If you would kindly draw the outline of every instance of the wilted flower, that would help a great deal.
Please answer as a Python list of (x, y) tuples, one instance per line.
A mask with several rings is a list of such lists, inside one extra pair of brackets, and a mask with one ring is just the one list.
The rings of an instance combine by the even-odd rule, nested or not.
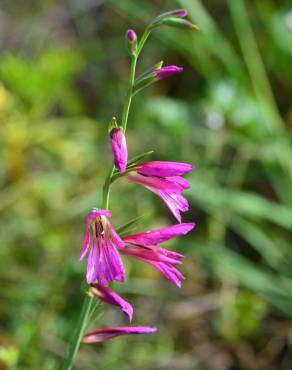
[(115, 128), (110, 132), (110, 136), (112, 148), (114, 159), (114, 163), (116, 167), (121, 171), (119, 172), (124, 172), (126, 171), (128, 156), (127, 146), (125, 136), (121, 128)]
[(192, 166), (186, 163), (174, 162), (166, 162), (154, 161), (152, 162), (148, 162), (142, 163), (136, 166), (134, 171), (130, 172), (127, 176), (130, 181), (141, 185), (147, 188), (162, 198), (162, 199), (169, 208), (179, 222), (181, 222), (181, 217), (180, 212), (188, 212), (189, 206), (187, 199), (181, 195), (181, 192), (191, 187), (188, 181), (180, 176), (189, 172), (194, 168)]
[(195, 223), (182, 223), (176, 225), (146, 232), (127, 236), (123, 239), (127, 246), (121, 250), (121, 253), (134, 257), (152, 265), (158, 269), (170, 280), (179, 287), (181, 287), (181, 281), (185, 277), (173, 266), (182, 264), (183, 263), (179, 260), (185, 257), (183, 255), (157, 246), (157, 244), (161, 243), (173, 238), (186, 234), (195, 227)]
[(106, 287), (105, 287), (98, 283), (94, 283), (90, 285), (89, 291), (94, 297), (99, 299), (106, 303), (117, 306), (118, 307), (126, 314), (130, 322), (132, 320), (133, 312), (133, 308), (131, 304), (130, 304), (126, 301), (120, 296), (117, 293)]
[(157, 331), (156, 327), (147, 327), (139, 326), (137, 327), (114, 327), (101, 329), (88, 333), (83, 336), (82, 341), (84, 343), (101, 343), (118, 336), (133, 334), (142, 334), (153, 333)]
[(120, 282), (124, 282), (125, 273), (123, 264), (119, 253), (116, 247), (124, 248), (125, 244), (116, 232), (107, 218), (111, 216), (111, 212), (107, 210), (95, 210), (88, 215), (88, 217), (85, 237), (84, 240), (83, 247), (80, 258), (81, 261), (89, 251), (87, 263), (87, 272), (86, 276), (88, 285), (96, 281), (103, 286), (107, 286), (110, 282), (115, 280)]

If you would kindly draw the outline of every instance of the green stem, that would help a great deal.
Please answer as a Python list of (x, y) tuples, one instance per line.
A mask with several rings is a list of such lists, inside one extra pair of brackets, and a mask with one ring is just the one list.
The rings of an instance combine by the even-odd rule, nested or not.
[(126, 99), (123, 111), (122, 118), (122, 128), (125, 134), (126, 131), (129, 112), (133, 96), (133, 90), (135, 82), (136, 67), (138, 58), (142, 49), (143, 49), (144, 45), (151, 33), (151, 29), (147, 28), (143, 34), (139, 43), (135, 54), (131, 56), (131, 66), (129, 79), (128, 88)]
[(131, 58), (131, 66), (127, 93), (126, 98), (125, 104), (123, 109), (122, 120), (122, 128), (125, 134), (126, 131), (128, 118), (128, 117), (133, 95), (133, 89), (135, 81), (135, 76), (137, 60), (137, 56), (133, 55)]
[(75, 330), (74, 335), (70, 344), (69, 348), (68, 355), (64, 364), (63, 369), (64, 370), (71, 370), (72, 368), (78, 351), (82, 337), (85, 331), (90, 311), (93, 301), (93, 297), (90, 296), (86, 294), (85, 298), (84, 299), (78, 323)]
[(113, 164), (104, 182), (103, 189), (103, 196), (102, 205), (102, 209), (108, 209), (109, 205), (109, 200), (110, 188), (111, 182), (115, 167)]

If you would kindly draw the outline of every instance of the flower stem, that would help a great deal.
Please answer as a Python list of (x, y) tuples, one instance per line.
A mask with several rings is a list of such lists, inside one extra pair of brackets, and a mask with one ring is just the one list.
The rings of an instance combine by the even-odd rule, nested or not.
[(137, 55), (133, 55), (131, 58), (131, 66), (129, 79), (128, 88), (126, 99), (123, 111), (122, 118), (122, 128), (125, 134), (126, 131), (128, 118), (131, 103), (133, 95), (133, 89), (135, 81), (135, 76), (137, 60)]
[(63, 367), (63, 370), (71, 370), (72, 368), (78, 351), (82, 337), (86, 328), (88, 318), (93, 301), (93, 297), (90, 296), (86, 294), (85, 298), (84, 299), (78, 323), (75, 330), (74, 335), (71, 342), (70, 343), (68, 354)]
[[(86, 328), (91, 311), (93, 306), (94, 298), (86, 294), (83, 303), (78, 323), (72, 339), (69, 346), (68, 354), (63, 367), (63, 370), (72, 370), (76, 356), (83, 336)], [(126, 130), (129, 111), (133, 95), (132, 93), (135, 81), (135, 76), (137, 59), (137, 55), (133, 55), (131, 58), (131, 65), (128, 88), (126, 99), (123, 110), (122, 119), (122, 126), (124, 133)], [(106, 178), (104, 182), (103, 188), (102, 201), (102, 209), (109, 209), (109, 199), (111, 180), (115, 169), (114, 165), (112, 165)]]

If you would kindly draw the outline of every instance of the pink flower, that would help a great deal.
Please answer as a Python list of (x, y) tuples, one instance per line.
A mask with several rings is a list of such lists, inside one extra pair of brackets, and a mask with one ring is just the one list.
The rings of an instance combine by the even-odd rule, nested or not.
[(132, 320), (133, 312), (133, 307), (126, 301), (115, 292), (106, 287), (103, 286), (97, 283), (95, 283), (90, 286), (89, 291), (93, 296), (101, 300), (106, 303), (117, 306), (118, 307), (126, 314), (130, 322)]
[(154, 161), (152, 162), (147, 162), (139, 164), (135, 168), (135, 172), (130, 172), (127, 176), (128, 180), (135, 183), (143, 186), (150, 190), (159, 196), (165, 203), (179, 222), (181, 222), (181, 217), (180, 212), (186, 212), (190, 208), (187, 199), (180, 194), (183, 191), (190, 188), (189, 182), (180, 176), (191, 171), (193, 167), (187, 163)]
[(125, 277), (125, 270), (119, 253), (116, 247), (124, 248), (125, 244), (116, 232), (110, 223), (107, 217), (111, 217), (111, 212), (107, 210), (95, 210), (89, 214), (87, 224), (83, 247), (80, 258), (81, 261), (88, 252), (87, 268), (87, 272), (86, 276), (88, 284), (98, 281), (102, 286), (106, 286), (112, 281), (117, 280), (115, 281), (123, 282)]
[(179, 260), (185, 257), (183, 255), (157, 246), (157, 244), (161, 243), (178, 236), (184, 235), (191, 231), (195, 227), (195, 223), (182, 223), (168, 227), (142, 233), (127, 236), (123, 239), (127, 246), (121, 250), (121, 253), (127, 255), (134, 257), (152, 265), (162, 272), (166, 277), (179, 287), (181, 287), (181, 280), (184, 280), (184, 276), (173, 266), (182, 264), (183, 263)]
[(159, 79), (161, 79), (171, 77), (179, 73), (183, 72), (183, 69), (184, 68), (173, 65), (168, 66), (162, 67), (152, 72), (154, 76), (155, 76)]
[(122, 173), (126, 171), (128, 156), (127, 146), (125, 136), (122, 130), (118, 128), (113, 128), (110, 134), (112, 148), (114, 159), (114, 163), (115, 165)]
[(157, 331), (158, 330), (154, 327), (147, 327), (140, 326), (136, 327), (114, 327), (101, 329), (88, 333), (83, 336), (82, 341), (84, 343), (101, 343), (118, 336), (133, 334), (142, 334), (153, 333)]

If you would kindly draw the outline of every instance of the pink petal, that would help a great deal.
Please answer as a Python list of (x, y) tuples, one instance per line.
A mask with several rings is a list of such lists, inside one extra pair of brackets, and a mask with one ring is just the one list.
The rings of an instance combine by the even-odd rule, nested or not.
[(153, 74), (159, 78), (159, 79), (171, 77), (179, 73), (183, 72), (183, 69), (184, 68), (173, 65), (168, 66), (162, 67), (154, 71), (153, 70)]
[(88, 258), (87, 273), (87, 280), (88, 284), (92, 284), (96, 279), (101, 285), (106, 286), (112, 281), (116, 281), (123, 282), (125, 277), (125, 272), (123, 264), (120, 255), (115, 246), (110, 240), (102, 239), (93, 245), (90, 253)]
[(113, 216), (112, 215), (110, 211), (109, 210), (105, 210), (97, 209), (93, 211), (88, 215), (88, 223), (91, 223), (92, 219), (95, 218), (99, 217), (103, 215), (109, 217)]
[[(181, 265), (183, 263), (176, 258), (178, 257), (170, 257), (167, 250), (165, 249), (154, 246), (147, 246), (149, 247), (135, 245), (133, 244), (127, 244), (127, 247), (121, 251), (121, 253), (127, 255), (140, 259), (144, 261), (150, 261), (163, 262), (169, 264)], [(179, 258), (183, 257), (181, 254)]]
[(125, 243), (117, 233), (111, 224), (112, 223), (108, 223), (111, 233), (111, 236), (113, 241), (119, 248), (123, 248), (125, 247)]
[(178, 287), (181, 288), (182, 286), (181, 280), (185, 280), (185, 277), (181, 274), (179, 270), (178, 270), (174, 267), (161, 262), (157, 263), (154, 262), (153, 265), (158, 269), (172, 282)]
[(80, 260), (82, 260), (84, 258), (88, 251), (88, 249), (90, 245), (90, 224), (88, 223), (86, 227), (86, 230), (83, 245), (82, 251), (80, 256)]
[(110, 134), (112, 149), (114, 157), (114, 161), (115, 165), (120, 171), (120, 172), (124, 172), (126, 171), (128, 156), (127, 146), (125, 136), (122, 130), (117, 128), (114, 128), (111, 132)]
[(166, 241), (179, 236), (184, 235), (191, 231), (195, 227), (195, 223), (182, 223), (180, 224), (174, 225), (167, 227), (133, 235), (129, 235), (124, 238), (124, 241), (140, 245), (148, 246), (149, 245), (155, 245)]
[(189, 172), (193, 169), (193, 166), (189, 164), (180, 162), (155, 161), (151, 161), (153, 162), (147, 162), (139, 164), (137, 167), (138, 172), (143, 175), (164, 177), (175, 176), (177, 176), (182, 175)]
[(179, 192), (183, 190), (181, 185), (180, 183), (172, 182), (165, 178), (153, 176), (147, 176), (141, 175), (137, 173), (130, 173), (126, 176), (130, 181), (146, 187), (151, 190), (154, 189), (167, 191), (174, 192)]
[(111, 217), (111, 212), (107, 210), (101, 210), (97, 209), (88, 214), (87, 223), (85, 235), (83, 244), (82, 251), (80, 256), (80, 260), (82, 260), (84, 258), (88, 251), (88, 249), (90, 245), (90, 228), (92, 221), (92, 219), (99, 217), (102, 215), (104, 215), (108, 217)]
[(93, 283), (90, 288), (90, 292), (97, 298), (109, 304), (117, 306), (126, 314), (130, 322), (132, 320), (133, 312), (133, 308), (131, 304), (130, 304), (115, 292), (106, 287), (101, 285), (97, 283)]
[(96, 245), (93, 245), (90, 251), (87, 261), (87, 268), (86, 275), (87, 283), (90, 284), (96, 280), (97, 278), (97, 274), (96, 270), (98, 269), (97, 262), (98, 261), (97, 258), (98, 258), (97, 249)]
[(112, 338), (119, 336), (131, 334), (142, 334), (153, 333), (157, 331), (158, 330), (154, 327), (114, 327), (110, 328), (107, 328), (93, 331), (83, 336), (82, 341), (84, 343), (101, 343), (106, 341)]
[(185, 198), (180, 194), (176, 193), (172, 193), (160, 191), (161, 192), (155, 192), (156, 194), (160, 196), (170, 210), (179, 222), (181, 222), (180, 210), (182, 212), (188, 211), (189, 207), (189, 205), (187, 199)]
[(191, 185), (188, 180), (185, 179), (179, 176), (173, 176), (165, 178), (172, 183), (177, 185), (178, 186), (179, 186), (181, 191), (186, 190), (191, 188)]

